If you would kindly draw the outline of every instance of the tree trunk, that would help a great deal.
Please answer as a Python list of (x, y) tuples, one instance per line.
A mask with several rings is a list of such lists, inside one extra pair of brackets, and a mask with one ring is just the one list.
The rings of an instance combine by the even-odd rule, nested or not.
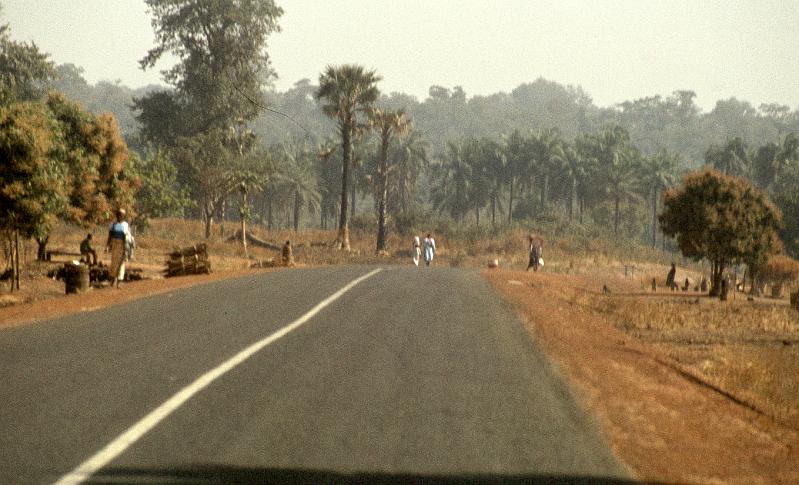
[(546, 196), (548, 181), (548, 175), (544, 174), (542, 181), (540, 197), (540, 208), (541, 210), (545, 209), (546, 205)]
[(496, 205), (496, 194), (491, 195), (491, 221), (492, 227), (496, 227), (495, 217)]
[(387, 160), (388, 154), (388, 137), (383, 137), (381, 144), (381, 157), (379, 169), (380, 190), (378, 204), (378, 231), (376, 248), (376, 252), (384, 251), (386, 247), (387, 230), (386, 225), (386, 210), (387, 200), (388, 178), (388, 164)]
[(39, 237), (35, 238), (38, 245), (37, 250), (37, 261), (46, 261), (47, 252), (46, 249), (49, 239), (49, 235), (41, 239)]
[(299, 191), (295, 191), (294, 210), (294, 219), (293, 223), (295, 234), (299, 229), (299, 223), (301, 208), (301, 200)]
[(711, 261), (711, 288), (709, 294), (709, 296), (715, 297), (720, 295), (723, 275), (724, 269), (724, 261)]
[(341, 125), (342, 147), (342, 185), (340, 214), (337, 243), (338, 249), (350, 250), (348, 223), (348, 192), (349, 168), (351, 152), (351, 128), (352, 120), (347, 121)]
[(209, 203), (205, 203), (203, 211), (203, 217), (205, 229), (205, 238), (209, 239), (211, 235), (212, 228), (214, 217), (214, 209)]
[(477, 206), (475, 207), (476, 217), (476, 223), (478, 229), (480, 226), (480, 210), (479, 206)]
[(225, 232), (226, 210), (227, 200), (223, 199), (220, 206), (220, 236), (224, 238)]
[(273, 205), (272, 196), (270, 195), (267, 199), (267, 225), (270, 230), (274, 230), (274, 222)]
[(652, 246), (654, 250), (656, 247), (656, 242), (657, 220), (657, 209), (658, 193), (657, 189), (653, 189), (653, 200), (652, 198), (653, 206), (652, 233)]
[(584, 208), (584, 198), (578, 196), (579, 200), (579, 222), (582, 226), (583, 225), (584, 219), (583, 220)]
[(618, 234), (619, 218), (619, 211), (620, 201), (618, 197), (614, 197), (614, 234)]
[(20, 289), (20, 273), (21, 273), (19, 252), (20, 254), (19, 245), (19, 231), (15, 229), (14, 234), (14, 256), (13, 271), (12, 290), (15, 288), (18, 292)]
[(509, 225), (512, 224), (512, 215), (514, 196), (514, 190), (515, 186), (513, 177), (511, 177), (510, 184), (509, 196), (508, 213), (508, 221)]
[[(248, 259), (247, 240), (246, 231), (246, 227), (247, 205), (248, 205), (246, 189), (242, 189), (242, 205), (240, 214), (241, 224), (241, 239), (242, 245), (244, 252), (245, 258)], [(243, 183), (241, 187), (244, 187)]]
[(569, 213), (569, 222), (572, 222), (573, 218), (574, 195), (575, 191), (575, 187), (576, 181), (572, 179), (572, 183), (570, 184), (569, 195), (568, 207)]

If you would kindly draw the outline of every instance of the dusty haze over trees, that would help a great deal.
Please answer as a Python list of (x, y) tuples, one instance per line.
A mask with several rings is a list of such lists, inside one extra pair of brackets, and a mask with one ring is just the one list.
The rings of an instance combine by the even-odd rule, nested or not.
[[(567, 86), (540, 78), (488, 96), (471, 96), (461, 87), (431, 86), (424, 100), (400, 92), (380, 93), (381, 72), (355, 64), (321, 69), (317, 84), (305, 78), (283, 93), (272, 88), (275, 72), (268, 50), (268, 39), (280, 32), (281, 7), (271, 0), (251, 0), (222, 5), (215, 2), (148, 0), (156, 47), (142, 54), (141, 68), (150, 69), (169, 52), (179, 61), (163, 73), (165, 85), (133, 90), (118, 83), (86, 83), (79, 65), (55, 65), (33, 44), (11, 42), (6, 25), (1, 32), (0, 77), (4, 104), (42, 97), (52, 87), (93, 114), (82, 117), (110, 140), (116, 139), (115, 123), (133, 153), (127, 165), (130, 173), (116, 178), (130, 185), (148, 184), (132, 208), (141, 210), (141, 228), (149, 217), (184, 215), (205, 220), (205, 236), (211, 236), (214, 222), (248, 216), (270, 228), (337, 227), (339, 246), (346, 248), (350, 224), (376, 232), (378, 250), (385, 250), (385, 231), (456, 230), (497, 231), (517, 225), (536, 226), (677, 250), (679, 244), (662, 233), (657, 217), (663, 210), (663, 193), (677, 185), (688, 170), (705, 166), (752, 182), (784, 215), (779, 235), (787, 252), (799, 256), (799, 110), (776, 103), (757, 105), (734, 98), (719, 100), (710, 112), (701, 112), (691, 87), (600, 108), (579, 85)], [(377, 113), (400, 113), (412, 128), (401, 136), (400, 123), (386, 133)], [(74, 209), (64, 219), (89, 223), (98, 218), (77, 216)], [(79, 199), (80, 188), (70, 191), (72, 199)], [(112, 123), (104, 112), (112, 112), (118, 122)], [(28, 63), (12, 61), (22, 55)]]

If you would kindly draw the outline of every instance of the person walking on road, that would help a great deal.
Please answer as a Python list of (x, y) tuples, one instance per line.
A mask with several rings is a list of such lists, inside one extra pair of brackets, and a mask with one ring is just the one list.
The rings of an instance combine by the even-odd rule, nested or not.
[(534, 237), (531, 233), (529, 236), (529, 248), (528, 246), (529, 258), (528, 265), (526, 269), (527, 271), (532, 267), (535, 273), (539, 267), (543, 262), (542, 256), (543, 244), (543, 239), (539, 237)]
[(106, 244), (106, 251), (111, 251), (111, 264), (109, 270), (112, 277), (112, 286), (119, 288), (120, 281), (124, 280), (125, 270), (125, 261), (129, 257), (133, 239), (128, 223), (125, 219), (126, 213), (124, 209), (117, 210), (117, 220), (111, 226)]
[(426, 266), (430, 266), (434, 256), (436, 249), (435, 241), (429, 232), (423, 242), (423, 248), (424, 258)]
[(419, 236), (414, 236), (412, 247), (412, 260), (414, 265), (418, 267), (421, 255), (421, 245)]

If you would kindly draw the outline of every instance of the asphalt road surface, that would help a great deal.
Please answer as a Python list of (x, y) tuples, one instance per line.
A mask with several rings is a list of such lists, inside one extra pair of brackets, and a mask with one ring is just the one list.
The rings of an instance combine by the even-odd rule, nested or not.
[(209, 284), (82, 314), (0, 331), (0, 478), (1, 484), (77, 483), (87, 478), (88, 483), (390, 483), (549, 482), (622, 483), (625, 475), (590, 420), (578, 408), (565, 385), (511, 310), (474, 271), (438, 267), (337, 267), (264, 273)]

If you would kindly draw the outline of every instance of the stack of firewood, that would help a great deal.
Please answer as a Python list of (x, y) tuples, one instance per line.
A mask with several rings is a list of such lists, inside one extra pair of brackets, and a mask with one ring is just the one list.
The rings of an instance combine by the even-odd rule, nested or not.
[(175, 250), (168, 255), (169, 259), (166, 263), (165, 276), (169, 277), (196, 274), (206, 274), (211, 272), (211, 265), (208, 257), (206, 245), (202, 243), (192, 246)]

